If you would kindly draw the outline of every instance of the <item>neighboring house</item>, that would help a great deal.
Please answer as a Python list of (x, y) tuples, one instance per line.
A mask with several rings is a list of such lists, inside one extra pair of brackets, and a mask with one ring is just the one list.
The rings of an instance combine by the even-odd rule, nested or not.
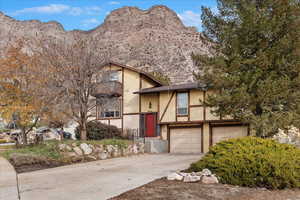
[(152, 76), (146, 73), (131, 67), (115, 63), (110, 63), (104, 66), (105, 76), (104, 80), (95, 92), (93, 96), (97, 97), (96, 115), (96, 119), (104, 123), (116, 126), (121, 129), (124, 135), (131, 130), (137, 130), (140, 135), (150, 138), (164, 140), (168, 140), (168, 151), (172, 153), (196, 153), (207, 152), (210, 146), (222, 140), (235, 137), (245, 136), (249, 134), (249, 126), (228, 118), (212, 115), (211, 110), (213, 109), (205, 106), (200, 102), (204, 102), (207, 95), (213, 92), (213, 90), (206, 90), (197, 83), (191, 83), (179, 85), (164, 86)]

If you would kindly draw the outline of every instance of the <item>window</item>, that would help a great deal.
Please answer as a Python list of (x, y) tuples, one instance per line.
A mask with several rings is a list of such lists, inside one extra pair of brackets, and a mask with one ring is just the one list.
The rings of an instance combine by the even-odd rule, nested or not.
[(188, 93), (184, 92), (186, 93), (177, 93), (177, 115), (188, 115)]
[(119, 75), (118, 71), (112, 71), (109, 75), (109, 81), (118, 81), (119, 79)]
[(100, 114), (98, 114), (100, 118), (119, 118), (121, 114), (121, 100), (117, 97), (102, 97), (97, 99), (97, 105), (99, 113)]

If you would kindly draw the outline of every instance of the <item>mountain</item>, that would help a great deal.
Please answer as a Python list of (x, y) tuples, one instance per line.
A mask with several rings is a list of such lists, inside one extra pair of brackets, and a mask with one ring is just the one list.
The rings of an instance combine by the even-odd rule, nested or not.
[(42, 41), (46, 39), (66, 41), (72, 42), (76, 37), (86, 37), (92, 39), (97, 43), (97, 48), (94, 52), (99, 54), (103, 51), (108, 51), (112, 61), (129, 65), (149, 72), (154, 71), (158, 71), (166, 75), (171, 79), (172, 83), (179, 83), (188, 82), (193, 80), (193, 71), (197, 70), (194, 66), (190, 56), (192, 52), (199, 54), (207, 54), (211, 55), (211, 45), (204, 37), (204, 36), (193, 27), (185, 27), (175, 12), (164, 6), (155, 6), (147, 10), (142, 10), (136, 7), (125, 7), (112, 11), (106, 18), (103, 24), (92, 30), (88, 31), (82, 31), (78, 30), (70, 31), (65, 31), (62, 25), (53, 21), (45, 23), (35, 20), (23, 21), (19, 21), (7, 16), (0, 12), (0, 55), (3, 55), (7, 46), (21, 38), (26, 38), (26, 48), (37, 48), (36, 41)]

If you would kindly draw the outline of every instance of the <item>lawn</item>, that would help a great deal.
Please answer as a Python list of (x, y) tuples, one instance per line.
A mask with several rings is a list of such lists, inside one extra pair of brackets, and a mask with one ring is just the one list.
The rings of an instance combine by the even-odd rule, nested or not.
[(110, 145), (116, 145), (121, 148), (125, 148), (133, 142), (128, 140), (114, 139), (106, 139), (102, 140), (95, 140), (85, 141), (75, 140), (53, 141), (47, 141), (41, 144), (35, 145), (31, 145), (19, 148), (10, 148), (0, 151), (0, 156), (6, 157), (15, 168), (18, 173), (25, 172), (48, 168), (66, 165), (74, 163), (83, 162), (94, 160), (87, 156), (77, 157), (76, 159), (66, 156), (66, 152), (60, 151), (59, 146), (60, 144), (75, 145), (75, 143), (78, 147), (81, 143), (85, 143), (98, 146), (101, 145), (105, 146)]

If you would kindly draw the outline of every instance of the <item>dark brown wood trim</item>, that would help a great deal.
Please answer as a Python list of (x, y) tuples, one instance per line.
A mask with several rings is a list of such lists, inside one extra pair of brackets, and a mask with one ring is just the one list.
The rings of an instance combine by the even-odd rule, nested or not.
[(194, 108), (197, 107), (195, 108), (200, 107), (205, 107), (202, 105), (189, 105), (189, 108)]
[(170, 153), (170, 144), (171, 146), (170, 142), (171, 144), (170, 137), (170, 128), (167, 124), (167, 133), (168, 147), (168, 153)]
[[(177, 115), (177, 117), (189, 117), (189, 115)], [(188, 121), (189, 121), (189, 120), (188, 119)]]
[(201, 152), (204, 153), (204, 136), (203, 129), (203, 125), (202, 123), (201, 130)]
[(98, 120), (110, 120), (119, 119), (123, 119), (120, 117), (115, 117), (117, 118), (112, 117), (109, 117), (105, 118), (98, 118)]
[(139, 115), (141, 113), (137, 112), (139, 113), (125, 113), (122, 115)]
[(160, 93), (157, 94), (158, 98), (158, 113), (157, 111), (158, 115), (157, 120), (159, 123), (160, 113)]
[(203, 101), (204, 105), (203, 110), (203, 120), (206, 121), (206, 104), (205, 106), (206, 100), (206, 91), (204, 91), (203, 94)]
[(198, 124), (197, 125), (191, 126), (169, 126), (170, 129), (180, 129), (193, 128), (200, 128), (203, 126)]
[[(204, 122), (213, 123), (230, 123), (241, 124), (241, 122), (234, 120), (196, 120), (198, 121), (194, 120), (196, 121), (183, 121), (179, 122), (181, 121), (175, 122), (176, 121), (164, 122), (159, 122), (159, 124), (173, 124), (186, 123), (190, 124), (197, 123), (206, 123)], [(186, 117), (188, 116), (184, 116), (182, 117)]]
[(122, 131), (122, 135), (124, 135), (124, 68), (122, 68), (122, 95), (121, 102), (122, 100), (121, 105), (121, 111), (122, 109), (121, 114), (121, 123)]
[(247, 126), (248, 128), (248, 124), (239, 122), (235, 122), (237, 123), (231, 123), (221, 124), (217, 123), (219, 124), (211, 123), (211, 125), (209, 126), (214, 127), (230, 127), (243, 126)]
[(178, 112), (177, 103), (178, 93), (179, 92), (175, 91), (176, 95), (175, 93), (175, 121), (177, 122), (178, 121), (177, 116), (178, 118)]
[(248, 124), (247, 131), (247, 136), (250, 136), (250, 124)]
[(171, 96), (166, 106), (166, 108), (165, 108), (163, 113), (159, 121), (160, 121), (160, 123), (163, 118), (171, 102), (173, 98), (175, 93), (177, 92), (175, 91), (174, 91)]
[(170, 125), (186, 124), (188, 125), (193, 124), (201, 124), (204, 122), (202, 121), (180, 121), (178, 122), (160, 122), (159, 125), (167, 125), (165, 124)]
[(213, 145), (213, 141), (212, 128), (211, 123), (209, 123), (209, 146), (212, 146)]
[[(139, 75), (139, 90), (143, 89), (142, 88), (142, 77), (140, 73)], [(141, 94), (136, 94), (140, 96), (138, 96), (139, 98), (139, 113), (141, 113)]]
[(188, 92), (188, 121), (190, 121), (190, 89)]

